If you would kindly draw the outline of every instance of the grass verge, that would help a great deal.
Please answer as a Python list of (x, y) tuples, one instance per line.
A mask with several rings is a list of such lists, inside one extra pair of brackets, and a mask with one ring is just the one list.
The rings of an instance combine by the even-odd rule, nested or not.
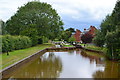
[(72, 45), (64, 45), (64, 47), (75, 47)]
[(99, 47), (91, 45), (87, 45), (85, 48), (93, 50), (100, 51), (105, 53), (106, 52), (106, 48), (102, 47)]
[(32, 47), (24, 49), (12, 51), (13, 52), (9, 52), (10, 55), (8, 56), (7, 57), (6, 53), (0, 54), (0, 58), (2, 58), (2, 64), (1, 62), (0, 66), (2, 66), (2, 69), (20, 60), (35, 53), (41, 50), (46, 48), (54, 46), (52, 44), (46, 43), (47, 44), (42, 44)]

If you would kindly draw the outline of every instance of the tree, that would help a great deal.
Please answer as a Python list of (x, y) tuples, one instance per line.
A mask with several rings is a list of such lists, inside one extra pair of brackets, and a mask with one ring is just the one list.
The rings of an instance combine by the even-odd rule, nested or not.
[(111, 59), (118, 60), (120, 59), (120, 35), (119, 37), (120, 33), (120, 29), (115, 30), (117, 31), (109, 32), (107, 33), (106, 38), (107, 50), (108, 48), (107, 52), (107, 56)]
[(93, 38), (93, 36), (91, 35), (92, 34), (86, 33), (82, 35), (81, 38), (82, 42), (86, 44), (87, 43), (91, 43)]
[(67, 41), (68, 41), (72, 34), (70, 31), (64, 30), (66, 31), (62, 31), (60, 39)]
[(7, 31), (5, 29), (5, 22), (2, 20), (0, 20), (0, 35), (8, 34), (7, 33)]
[[(29, 37), (33, 37), (36, 33), (36, 36), (41, 37), (39, 36), (44, 36), (48, 38), (49, 39), (53, 39), (58, 36), (59, 36), (61, 32), (63, 27), (63, 23), (56, 11), (57, 10), (53, 9), (51, 5), (49, 4), (36, 1), (31, 1), (33, 2), (29, 2), (23, 6), (18, 9), (17, 13), (10, 18), (6, 23), (6, 30), (12, 35), (28, 35)], [(34, 29), (35, 33), (35, 34), (33, 33), (32, 35), (31, 30)], [(30, 34), (30, 35), (27, 34), (31, 33)], [(28, 30), (31, 29), (30, 31)]]
[(69, 39), (71, 36), (73, 32), (75, 32), (74, 28), (69, 28), (65, 30), (62, 29), (61, 33), (59, 37), (59, 40), (62, 40), (69, 41)]
[(66, 29), (66, 31), (75, 32), (75, 29), (73, 28), (70, 28)]
[(104, 37), (102, 32), (99, 30), (97, 30), (96, 33), (96, 35), (93, 39), (93, 44), (94, 42), (97, 46), (102, 47), (103, 47), (105, 41), (105, 37)]
[[(118, 0), (113, 11), (111, 15), (107, 15), (105, 19), (101, 24), (99, 32), (97, 33), (95, 38), (94, 39), (95, 43), (100, 46), (104, 46), (102, 45), (106, 44), (107, 50), (107, 55), (110, 59), (114, 59), (116, 60), (120, 59), (120, 48), (119, 50), (120, 46), (120, 35), (119, 37), (120, 31), (120, 0)], [(101, 43), (103, 44), (100, 44)]]
[(73, 37), (75, 36), (71, 36), (69, 39), (69, 42), (73, 42), (77, 40)]
[[(32, 44), (33, 46), (37, 44), (40, 43), (39, 41), (39, 35), (38, 35), (38, 31), (34, 27), (33, 28), (30, 26), (30, 28), (27, 29), (20, 32), (20, 35), (25, 35), (25, 36), (29, 36), (31, 38)], [(42, 43), (42, 42), (41, 43)]]

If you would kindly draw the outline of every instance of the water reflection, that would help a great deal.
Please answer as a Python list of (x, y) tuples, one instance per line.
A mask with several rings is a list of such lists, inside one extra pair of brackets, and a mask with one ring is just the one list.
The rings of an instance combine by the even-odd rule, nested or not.
[[(97, 65), (96, 62), (98, 63), (102, 63), (103, 61), (99, 58), (94, 57), (96, 56), (90, 56), (88, 55), (84, 52), (80, 50), (76, 50), (78, 51), (73, 51), (73, 54), (72, 52), (68, 52), (69, 54), (64, 53), (63, 55), (61, 52), (60, 57), (61, 55), (61, 59), (63, 63), (63, 70), (59, 78), (93, 78), (92, 74), (97, 71), (100, 70), (100, 71), (104, 71), (104, 65), (100, 66)], [(58, 54), (57, 54), (55, 55), (60, 55)], [(98, 61), (100, 62), (97, 62)]]
[(80, 54), (84, 57), (88, 58), (90, 60), (90, 64), (91, 63), (95, 61), (98, 67), (99, 66), (105, 66), (101, 64), (104, 64), (104, 59), (101, 57), (89, 55), (83, 51), (79, 51), (82, 52)]
[(99, 70), (94, 73), (93, 72), (93, 77), (96, 78), (120, 78), (119, 74), (120, 76), (119, 71), (119, 64), (114, 62), (106, 61), (105, 66), (105, 70), (103, 71), (99, 71)]
[(85, 57), (89, 59), (90, 60), (90, 64), (91, 63), (95, 62), (96, 63), (96, 67), (100, 67), (104, 69), (99, 70), (99, 69), (93, 73), (92, 77), (95, 78), (120, 78), (120, 74), (119, 71), (120, 73), (119, 68), (119, 63), (114, 62), (110, 61), (106, 61), (102, 58), (104, 57), (93, 56), (89, 55), (83, 51), (81, 49), (80, 51), (78, 50), (77, 49), (76, 54), (80, 54)]
[(109, 61), (105, 61), (102, 56), (102, 58), (97, 56), (90, 55), (85, 52), (82, 50), (74, 50), (76, 51), (62, 52), (48, 52), (41, 56), (30, 64), (25, 67), (21, 68), (23, 69), (19, 69), (10, 77), (13, 78), (118, 78), (118, 63), (116, 63)]
[(22, 70), (17, 71), (16, 74), (15, 74), (12, 76), (10, 77), (13, 78), (11, 77), (15, 78), (52, 78), (59, 77), (59, 74), (62, 70), (62, 64), (60, 58), (52, 53), (47, 54), (49, 55), (44, 55), (36, 60), (31, 64)]

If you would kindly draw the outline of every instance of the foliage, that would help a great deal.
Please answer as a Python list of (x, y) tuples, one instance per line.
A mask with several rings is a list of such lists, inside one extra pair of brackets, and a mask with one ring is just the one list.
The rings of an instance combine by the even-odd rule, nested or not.
[(72, 32), (65, 30), (66, 31), (62, 31), (60, 38), (61, 39), (65, 41), (69, 41), (70, 36), (71, 38)]
[(66, 29), (66, 31), (75, 32), (75, 29), (73, 28), (70, 28)]
[(102, 31), (101, 33), (99, 29), (96, 33), (97, 34), (93, 39), (93, 43), (97, 44), (96, 45), (96, 46), (103, 47), (105, 39), (102, 33)]
[(37, 1), (31, 1), (33, 2), (29, 2), (23, 6), (18, 9), (17, 13), (10, 18), (6, 23), (6, 28), (7, 32), (8, 32), (12, 35), (22, 35), (29, 36), (31, 39), (33, 43), (33, 45), (37, 45), (35, 44), (40, 43), (39, 40), (40, 37), (43, 36), (47, 38), (52, 40), (59, 36), (60, 35), (62, 30), (63, 30), (63, 23), (56, 11), (57, 10), (53, 9), (51, 5), (46, 3), (44, 3)]
[(29, 38), (25, 36), (13, 36), (9, 35), (5, 35), (1, 37), (2, 39), (2, 52), (8, 52), (9, 51), (21, 49), (30, 47), (31, 46), (31, 42), (30, 38)]
[(82, 35), (81, 38), (82, 42), (86, 44), (87, 43), (91, 43), (93, 38), (93, 36), (91, 35), (92, 34), (86, 33)]
[(107, 56), (111, 59), (120, 59), (120, 35), (119, 37), (120, 33), (120, 29), (115, 30), (117, 31), (109, 32), (107, 33), (106, 38), (107, 50), (108, 48)]
[(41, 38), (43, 43), (47, 43), (49, 39), (47, 37), (43, 36)]
[(71, 36), (69, 39), (69, 42), (73, 42), (77, 40), (73, 37), (75, 36)]
[(107, 50), (107, 56), (111, 59), (117, 60), (120, 59), (120, 35), (119, 37), (120, 33), (120, 1), (118, 0), (113, 11), (111, 15), (107, 15), (105, 19), (101, 24), (99, 32), (97, 33), (95, 39), (94, 37), (94, 42), (97, 44), (95, 45), (102, 46), (106, 44)]
[(8, 34), (7, 33), (7, 31), (5, 29), (5, 22), (2, 20), (0, 20), (0, 35)]
[(63, 31), (61, 31), (61, 33), (58, 39), (61, 40), (63, 40), (69, 42), (69, 38), (71, 37), (73, 32), (75, 32), (75, 29), (73, 28), (69, 28)]
[[(20, 32), (20, 35), (29, 36), (32, 42), (32, 44), (33, 46), (39, 43), (39, 42), (38, 38), (39, 40), (38, 31), (34, 28), (31, 27), (25, 30)], [(42, 43), (42, 42), (41, 41), (41, 43)]]

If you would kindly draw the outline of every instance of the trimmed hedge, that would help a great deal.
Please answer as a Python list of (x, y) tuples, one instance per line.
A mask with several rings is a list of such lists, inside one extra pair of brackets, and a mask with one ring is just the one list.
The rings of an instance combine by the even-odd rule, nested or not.
[(2, 52), (6, 52), (15, 50), (27, 48), (32, 46), (32, 43), (29, 37), (23, 36), (14, 36), (8, 35), (4, 35), (1, 37), (0, 38), (2, 38)]

